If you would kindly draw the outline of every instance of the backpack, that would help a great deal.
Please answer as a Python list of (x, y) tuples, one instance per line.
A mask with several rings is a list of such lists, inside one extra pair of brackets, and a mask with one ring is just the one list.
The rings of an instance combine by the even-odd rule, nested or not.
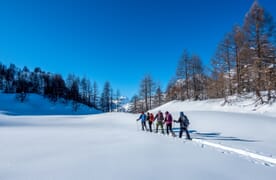
[(155, 118), (154, 120), (154, 116), (151, 112), (150, 116), (149, 120), (151, 121), (149, 122), (154, 122)]
[(150, 114), (145, 115), (147, 116), (146, 119), (148, 122), (150, 119)]
[(185, 114), (184, 117), (184, 124), (187, 128), (190, 124), (189, 120)]
[(163, 113), (161, 111), (160, 116), (160, 121), (163, 121), (164, 119)]
[(141, 121), (144, 122), (146, 121), (147, 117), (145, 114), (142, 114), (140, 117)]
[(173, 120), (172, 117), (172, 115), (170, 114), (168, 114), (166, 119), (166, 123), (169, 124), (171, 124)]

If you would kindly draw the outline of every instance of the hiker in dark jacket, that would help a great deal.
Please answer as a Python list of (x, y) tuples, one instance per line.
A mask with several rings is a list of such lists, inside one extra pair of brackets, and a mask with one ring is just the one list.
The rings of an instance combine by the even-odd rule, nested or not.
[(146, 120), (147, 118), (145, 114), (143, 113), (145, 112), (142, 112), (138, 119), (137, 120), (137, 121), (141, 120), (142, 129), (144, 132), (144, 127), (147, 132), (148, 130), (146, 124)]
[(171, 133), (174, 137), (174, 131), (173, 133), (172, 127), (173, 119), (171, 114), (167, 111), (165, 113), (165, 117), (166, 131), (169, 136), (169, 132), (171, 132)]
[(158, 133), (158, 129), (160, 125), (161, 127), (162, 133), (164, 134), (163, 124), (164, 118), (163, 114), (160, 110), (156, 115), (154, 119), (158, 120), (156, 122), (156, 133)]
[(192, 140), (191, 139), (188, 129), (189, 123), (189, 121), (186, 115), (184, 115), (184, 112), (180, 112), (180, 116), (178, 120), (179, 121), (175, 121), (173, 122), (180, 123), (180, 127), (179, 138), (181, 138), (184, 130), (186, 133), (186, 139)]

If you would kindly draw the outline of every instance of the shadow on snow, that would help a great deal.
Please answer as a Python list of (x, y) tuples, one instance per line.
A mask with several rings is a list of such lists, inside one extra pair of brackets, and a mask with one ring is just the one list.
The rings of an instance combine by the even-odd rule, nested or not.
[[(189, 130), (189, 134), (190, 133), (192, 138), (200, 139), (205, 140), (214, 140), (231, 141), (248, 142), (258, 142), (258, 140), (244, 139), (239, 138), (231, 136), (222, 136), (221, 133), (217, 132), (199, 132), (195, 130)], [(180, 131), (180, 128), (173, 128), (173, 131), (176, 133)], [(184, 135), (185, 137), (185, 132)]]

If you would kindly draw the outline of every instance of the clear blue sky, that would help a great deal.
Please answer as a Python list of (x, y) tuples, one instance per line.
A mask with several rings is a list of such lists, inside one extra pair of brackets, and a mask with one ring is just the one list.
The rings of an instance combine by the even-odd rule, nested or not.
[[(43, 70), (55, 73), (61, 73), (65, 79), (69, 73), (73, 73), (81, 77), (85, 76), (92, 81), (96, 80), (101, 87), (107, 79), (111, 82), (112, 87), (120, 90), (123, 95), (131, 96), (138, 91), (139, 84), (144, 75), (151, 74), (154, 80), (159, 81), (164, 89), (170, 79), (174, 76), (177, 63), (185, 47), (192, 53), (200, 55), (206, 66), (214, 53), (217, 45), (224, 35), (232, 29), (233, 25), (242, 23), (245, 14), (249, 9), (254, 0), (93, 0), (0, 0), (0, 62), (7, 64), (13, 63), (20, 67), (26, 66), (32, 69), (40, 66)], [(259, 0), (260, 4), (266, 8), (276, 20), (276, 0)]]

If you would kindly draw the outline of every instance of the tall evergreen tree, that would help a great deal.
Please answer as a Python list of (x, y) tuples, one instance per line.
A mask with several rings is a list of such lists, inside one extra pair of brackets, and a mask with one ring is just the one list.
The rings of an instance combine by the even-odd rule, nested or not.
[(121, 94), (119, 89), (117, 89), (115, 99), (116, 97), (116, 112), (117, 112), (121, 111), (119, 110), (121, 105), (120, 100), (120, 98)]
[(96, 82), (97, 81), (94, 81), (92, 89), (92, 106), (96, 108), (98, 108), (99, 100), (99, 93), (98, 86)]
[(63, 98), (65, 97), (66, 87), (65, 81), (64, 80), (62, 76), (63, 75), (58, 74), (54, 74), (56, 75), (53, 75), (52, 80), (52, 92), (50, 96), (53, 101), (57, 101), (58, 99)]
[(101, 95), (101, 109), (105, 112), (110, 112), (111, 110), (111, 86), (109, 82), (107, 82), (109, 81), (105, 82), (102, 94)]
[(87, 102), (88, 98), (88, 93), (89, 95), (88, 88), (88, 79), (87, 81), (86, 77), (83, 77), (80, 82), (81, 92), (81, 98), (83, 103), (85, 104), (89, 104), (88, 100)]
[(5, 80), (6, 66), (0, 62), (0, 90), (4, 90), (4, 86), (5, 82), (4, 83)]
[(15, 75), (17, 71), (16, 66), (14, 64), (10, 64), (9, 68), (7, 70), (5, 75), (6, 83), (5, 92), (8, 93), (14, 93), (15, 91)]

